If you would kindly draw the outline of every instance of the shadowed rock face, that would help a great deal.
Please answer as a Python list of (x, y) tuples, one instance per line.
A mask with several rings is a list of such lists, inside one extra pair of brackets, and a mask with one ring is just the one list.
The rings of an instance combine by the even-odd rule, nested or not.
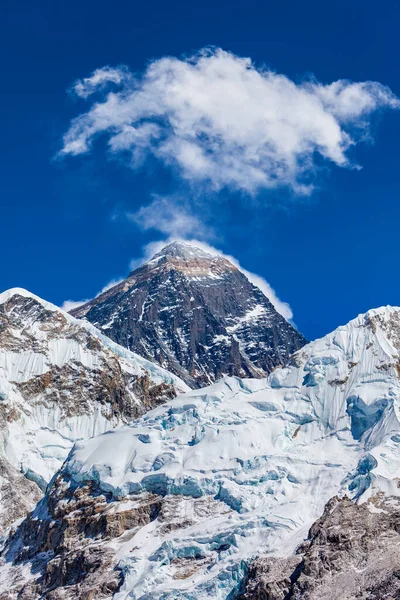
[(335, 497), (326, 506), (323, 516), (312, 525), (307, 541), (299, 547), (295, 555), (286, 559), (260, 558), (250, 566), (247, 578), (245, 591), (239, 600), (330, 600), (337, 598), (372, 600), (390, 600), (400, 597), (400, 499), (396, 497), (387, 497), (377, 495), (364, 504), (358, 505), (347, 498), (340, 499)]
[[(155, 495), (145, 494), (128, 503), (122, 508), (108, 495), (98, 490), (94, 482), (75, 487), (70, 485), (61, 475), (54, 480), (45, 505), (40, 502), (35, 511), (28, 516), (15, 533), (11, 533), (2, 555), (2, 567), (5, 571), (12, 560), (14, 564), (8, 574), (9, 582), (8, 590), (0, 595), (1, 600), (17, 599), (32, 600), (45, 597), (50, 600), (109, 598), (118, 590), (123, 580), (120, 569), (116, 569), (115, 550), (118, 545), (128, 542), (137, 530), (157, 518), (161, 507), (161, 498)], [(30, 563), (30, 574), (28, 578), (25, 565)], [(108, 546), (109, 542), (113, 542), (114, 548)]]
[(2, 532), (13, 522), (20, 518), (25, 516), (40, 499), (42, 495), (42, 491), (34, 481), (30, 481), (3, 457), (0, 457), (0, 499), (3, 509), (0, 513), (0, 532)]
[(180, 377), (191, 387), (202, 387), (226, 375), (245, 377), (264, 377), (275, 367), (286, 363), (290, 355), (305, 344), (305, 339), (278, 313), (263, 293), (248, 280), (244, 274), (225, 258), (211, 255), (189, 244), (174, 242), (166, 247), (150, 261), (132, 272), (128, 278), (90, 302), (72, 311), (73, 316), (87, 319), (118, 343), (159, 364)]
[[(223, 510), (217, 501), (210, 496), (197, 499), (191, 511), (184, 517), (186, 500), (183, 496), (167, 497), (147, 492), (137, 495), (128, 495), (121, 501), (115, 499), (112, 494), (100, 490), (94, 481), (74, 485), (63, 473), (54, 478), (46, 496), (18, 527), (10, 533), (3, 547), (0, 558), (0, 574), (7, 578), (7, 591), (0, 592), (0, 600), (38, 600), (43, 597), (49, 600), (80, 600), (108, 599), (123, 586), (125, 578), (124, 568), (117, 558), (118, 552), (129, 546), (133, 552), (136, 548), (134, 537), (141, 529), (151, 524), (154, 529), (154, 536), (186, 532), (199, 520), (208, 518)], [(213, 563), (210, 557), (190, 553), (175, 557), (171, 556), (168, 560), (175, 580), (183, 580), (190, 577), (200, 569)], [(163, 552), (168, 557), (168, 544), (164, 544), (158, 553)], [(214, 563), (218, 558), (218, 552), (224, 551), (222, 546), (216, 548)], [(154, 558), (156, 568), (157, 555), (156, 551)]]

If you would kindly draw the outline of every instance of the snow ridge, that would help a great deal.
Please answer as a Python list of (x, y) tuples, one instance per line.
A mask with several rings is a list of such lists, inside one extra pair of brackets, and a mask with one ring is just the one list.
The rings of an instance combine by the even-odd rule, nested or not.
[(189, 242), (184, 241), (175, 241), (167, 245), (158, 253), (154, 256), (152, 260), (158, 260), (162, 258), (169, 257), (188, 260), (193, 259), (216, 259), (218, 257)]

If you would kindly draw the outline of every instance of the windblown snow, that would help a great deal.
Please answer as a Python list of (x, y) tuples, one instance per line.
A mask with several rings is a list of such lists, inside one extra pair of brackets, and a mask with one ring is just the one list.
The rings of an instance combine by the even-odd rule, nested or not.
[(233, 599), (240, 588), (250, 559), (261, 552), (273, 555), (288, 555), (306, 535), (310, 524), (322, 514), (325, 503), (333, 496), (346, 494), (360, 502), (379, 491), (398, 495), (398, 476), (400, 464), (400, 308), (385, 307), (362, 315), (329, 335), (306, 346), (295, 354), (289, 366), (275, 370), (267, 379), (253, 380), (226, 378), (207, 388), (190, 392), (151, 411), (137, 420), (116, 430), (76, 444), (61, 472), (72, 487), (91, 480), (124, 506), (149, 493), (162, 496), (166, 507), (170, 506), (169, 519), (159, 517), (132, 532), (131, 538), (109, 542), (115, 551), (115, 563), (123, 574), (123, 582), (113, 597), (117, 600)]

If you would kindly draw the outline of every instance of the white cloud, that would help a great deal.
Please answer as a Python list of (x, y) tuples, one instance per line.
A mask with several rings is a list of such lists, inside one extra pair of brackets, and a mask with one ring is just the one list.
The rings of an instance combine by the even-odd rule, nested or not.
[(108, 282), (96, 295), (96, 297), (107, 291), (113, 287), (121, 282), (125, 278), (120, 278), (115, 278)]
[(118, 84), (125, 80), (128, 81), (131, 77), (128, 70), (125, 67), (113, 68), (107, 66), (102, 68), (95, 70), (91, 76), (77, 81), (73, 86), (71, 91), (79, 97), (86, 99), (89, 96), (100, 89), (104, 89), (109, 83)]
[[(165, 165), (176, 168), (187, 182), (208, 184), (216, 190), (226, 187), (250, 193), (283, 185), (291, 187), (297, 193), (311, 192), (317, 156), (343, 167), (351, 166), (347, 151), (349, 147), (364, 139), (373, 112), (385, 108), (399, 108), (399, 101), (387, 87), (375, 82), (353, 82), (341, 79), (326, 86), (314, 80), (297, 83), (284, 76), (263, 68), (257, 68), (249, 58), (241, 58), (221, 49), (205, 50), (190, 58), (164, 57), (151, 63), (141, 76), (134, 76), (125, 68), (105, 68), (97, 70), (89, 77), (75, 84), (74, 91), (87, 100), (96, 90), (103, 93), (102, 101), (93, 103), (89, 109), (74, 120), (64, 138), (61, 154), (77, 155), (90, 151), (92, 143), (101, 134), (106, 135), (111, 154), (130, 153), (132, 167), (138, 167), (148, 155), (153, 155)], [(117, 90), (105, 92), (109, 83), (119, 86)]]
[(154, 229), (172, 237), (182, 238), (191, 237), (212, 238), (213, 234), (212, 230), (204, 225), (197, 216), (194, 215), (190, 208), (175, 198), (155, 196), (153, 200), (149, 205), (142, 207), (135, 213), (126, 213), (127, 218), (145, 230)]
[[(64, 301), (60, 308), (66, 312), (69, 312), (74, 309), (90, 301), (90, 299), (78, 300), (80, 301), (68, 300)], [(122, 278), (114, 278), (101, 289), (95, 296), (96, 297), (107, 291), (119, 283), (124, 279)]]
[(156, 254), (161, 251), (163, 247), (171, 241), (175, 241), (175, 238), (170, 238), (166, 240), (153, 241), (147, 244), (143, 248), (143, 252), (141, 257), (137, 258), (131, 260), (129, 266), (130, 270), (132, 271), (148, 261)]
[(74, 309), (77, 308), (82, 305), (89, 301), (87, 298), (86, 300), (76, 301), (72, 300), (68, 300), (64, 301), (60, 308), (66, 312), (69, 312)]

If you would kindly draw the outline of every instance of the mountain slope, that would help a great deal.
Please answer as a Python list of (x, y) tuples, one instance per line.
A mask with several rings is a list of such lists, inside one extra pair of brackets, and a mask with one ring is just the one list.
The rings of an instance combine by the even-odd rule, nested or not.
[(261, 290), (248, 281), (245, 275), (226, 259), (212, 255), (188, 243), (174, 242), (167, 246), (151, 260), (131, 273), (128, 278), (86, 304), (70, 312), (78, 318), (84, 317), (118, 343), (157, 363), (182, 378), (191, 387), (207, 385), (227, 374), (244, 377), (264, 377), (276, 366), (285, 364), (291, 354), (305, 344), (304, 338), (277, 312)]
[[(201, 599), (231, 600), (243, 592), (253, 560), (260, 554), (271, 557), (289, 557), (332, 497), (347, 495), (373, 513), (385, 510), (384, 501), (396, 507), (390, 496), (399, 496), (398, 477), (400, 465), (400, 309), (387, 307), (367, 313), (297, 352), (288, 366), (274, 371), (266, 380), (227, 378), (203, 390), (193, 391), (166, 403), (116, 431), (77, 443), (43, 500), (5, 544), (0, 571), (0, 598), (39, 598), (51, 591), (51, 598), (106, 598), (140, 600), (186, 600)], [(285, 567), (289, 580), (297, 564), (294, 560)], [(338, 529), (331, 541), (346, 539), (346, 532)], [(382, 526), (390, 533), (391, 521), (382, 519)]]
[(110, 341), (91, 325), (75, 319), (54, 306), (20, 288), (0, 294), (0, 530), (17, 518), (25, 516), (42, 494), (47, 482), (62, 464), (74, 442), (103, 432), (129, 421), (147, 410), (187, 389), (186, 385), (176, 377)]
[(327, 505), (321, 518), (311, 527), (308, 538), (297, 550), (294, 556), (285, 559), (267, 558), (260, 558), (252, 564), (247, 575), (244, 594), (240, 596), (240, 600), (331, 600), (335, 598), (350, 600), (392, 600), (400, 597), (400, 498), (395, 497), (376, 496), (368, 502), (356, 504), (346, 497), (341, 499), (334, 497)]

